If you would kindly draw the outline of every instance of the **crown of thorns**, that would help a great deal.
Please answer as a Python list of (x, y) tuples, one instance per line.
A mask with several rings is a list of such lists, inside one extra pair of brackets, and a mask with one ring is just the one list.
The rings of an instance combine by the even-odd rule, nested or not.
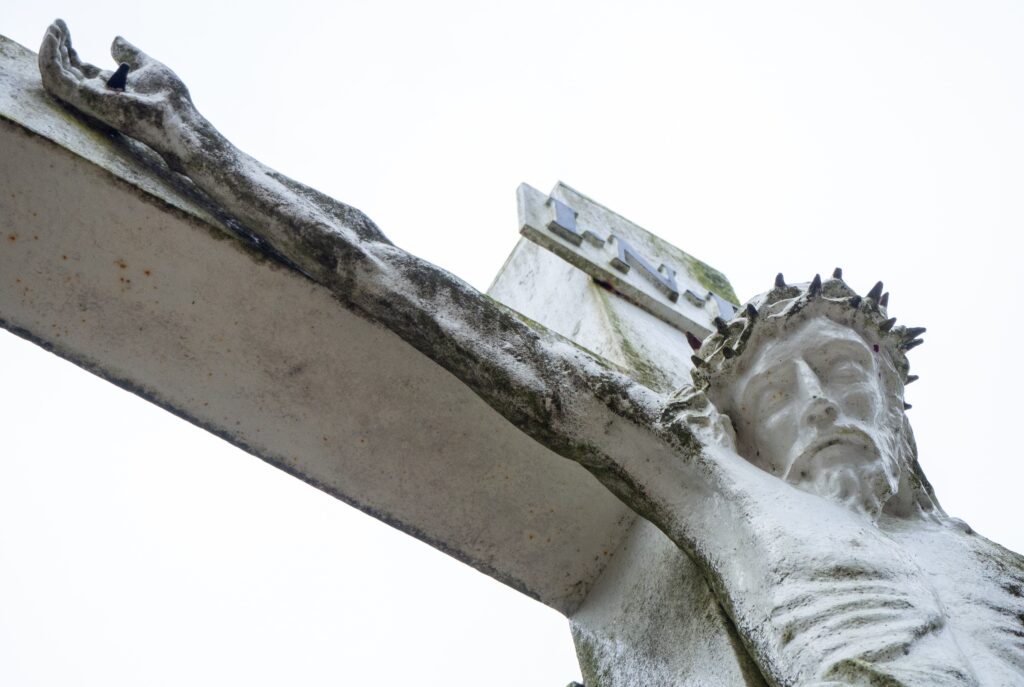
[(904, 327), (888, 316), (888, 292), (883, 293), (883, 285), (880, 281), (862, 298), (842, 280), (842, 269), (836, 268), (831, 278), (823, 282), (818, 274), (807, 284), (787, 284), (782, 274), (778, 274), (771, 290), (756, 297), (727, 322), (719, 316), (714, 319), (715, 331), (702, 341), (687, 331), (687, 340), (696, 352), (691, 358), (694, 368), (691, 373), (696, 389), (705, 390), (716, 380), (734, 369), (742, 353), (762, 339), (778, 333), (795, 321), (802, 321), (816, 315), (823, 315), (854, 330), (873, 346), (875, 351), (886, 350), (904, 385), (916, 381), (917, 376), (909, 374), (908, 351), (922, 343), (920, 335), (926, 331), (924, 327)]

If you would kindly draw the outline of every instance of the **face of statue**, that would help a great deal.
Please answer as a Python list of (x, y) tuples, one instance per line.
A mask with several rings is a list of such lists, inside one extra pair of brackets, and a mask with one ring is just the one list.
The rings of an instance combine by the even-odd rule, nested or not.
[(875, 515), (898, 488), (899, 462), (885, 438), (891, 429), (890, 402), (881, 377), (889, 371), (877, 352), (857, 333), (822, 316), (803, 323), (783, 338), (768, 342), (753, 354), (731, 391), (730, 407), (739, 452), (757, 466), (802, 489), (840, 502)]

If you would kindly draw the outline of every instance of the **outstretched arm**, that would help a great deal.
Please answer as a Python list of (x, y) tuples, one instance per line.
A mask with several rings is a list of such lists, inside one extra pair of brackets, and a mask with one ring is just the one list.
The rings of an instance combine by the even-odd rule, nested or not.
[(331, 290), (344, 306), (389, 329), (456, 376), (516, 426), (561, 455), (599, 469), (610, 463), (603, 436), (609, 427), (652, 427), (657, 419), (660, 396), (558, 336), (531, 326), (507, 309), (450, 274), (394, 246), (365, 215), (283, 177), (236, 148), (197, 111), (183, 82), (169, 69), (118, 37), (111, 46), (114, 58), (130, 67), (123, 91), (107, 86), (110, 74), (80, 60), (73, 49), (67, 27), (60, 20), (49, 27), (38, 56), (44, 85), (52, 95), (95, 119), (155, 149), (175, 171), (187, 176), (219, 205), (314, 280)]
[(679, 413), (675, 404), (562, 337), (530, 323), (451, 274), (392, 245), (364, 214), (283, 177), (234, 147), (197, 111), (185, 86), (172, 71), (122, 39), (114, 39), (111, 51), (117, 61), (130, 65), (124, 90), (108, 87), (109, 73), (81, 61), (74, 51), (66, 25), (59, 20), (48, 28), (38, 58), (44, 85), (52, 95), (97, 120), (154, 148), (174, 170), (186, 175), (215, 202), (312, 279), (330, 290), (343, 306), (387, 328), (450, 372), (514, 425), (556, 453), (581, 464), (630, 507), (657, 524), (679, 544), (703, 558), (708, 520), (722, 521), (721, 501), (709, 509), (708, 493), (724, 495), (735, 482), (702, 448), (721, 437), (701, 429), (704, 411)]

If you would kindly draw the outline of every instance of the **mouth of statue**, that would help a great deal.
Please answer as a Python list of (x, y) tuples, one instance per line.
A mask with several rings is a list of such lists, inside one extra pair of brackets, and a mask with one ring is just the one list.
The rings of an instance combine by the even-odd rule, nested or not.
[(799, 454), (784, 475), (786, 481), (792, 483), (813, 480), (819, 471), (845, 466), (849, 467), (866, 464), (878, 459), (881, 454), (874, 440), (863, 430), (850, 426), (836, 426), (819, 432)]

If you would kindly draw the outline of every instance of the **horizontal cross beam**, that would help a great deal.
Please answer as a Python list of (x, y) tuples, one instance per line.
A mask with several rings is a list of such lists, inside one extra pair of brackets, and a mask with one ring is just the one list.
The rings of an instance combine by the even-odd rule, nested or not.
[(34, 53), (0, 36), (0, 322), (2, 326), (188, 420), (288, 472), (569, 615), (579, 606), (635, 517), (578, 465), (560, 458), (516, 430), (452, 376), (396, 336), (344, 309), (330, 293), (270, 255), (137, 146), (118, 137), (104, 137), (57, 105), (41, 90)]

